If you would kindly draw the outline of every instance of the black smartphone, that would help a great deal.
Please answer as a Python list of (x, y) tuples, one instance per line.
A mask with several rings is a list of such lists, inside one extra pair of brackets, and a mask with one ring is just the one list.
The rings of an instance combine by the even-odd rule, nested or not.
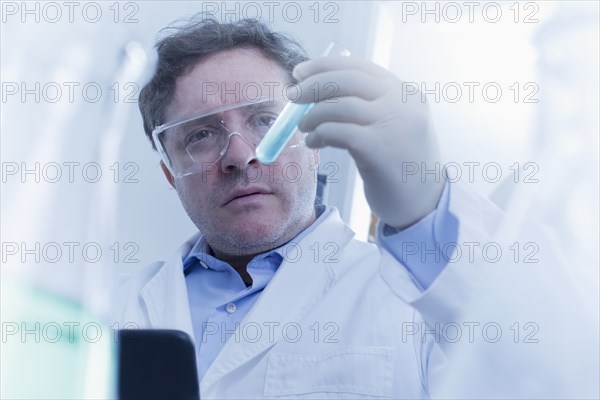
[(199, 387), (196, 362), (195, 347), (189, 335), (182, 331), (174, 330), (123, 329), (119, 331), (119, 347), (118, 395), (121, 400), (134, 400), (143, 399), (156, 400), (172, 399), (199, 400)]

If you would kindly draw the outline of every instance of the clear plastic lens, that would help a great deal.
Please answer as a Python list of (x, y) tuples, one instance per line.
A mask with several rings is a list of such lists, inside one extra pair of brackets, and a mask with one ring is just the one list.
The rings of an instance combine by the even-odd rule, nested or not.
[(174, 176), (179, 177), (200, 172), (213, 164), (222, 157), (228, 146), (232, 136), (239, 135), (253, 150), (276, 120), (286, 104), (283, 98), (259, 100), (255, 102), (230, 105), (165, 124), (155, 129), (153, 136), (156, 145), (162, 156), (163, 160), (172, 172)]

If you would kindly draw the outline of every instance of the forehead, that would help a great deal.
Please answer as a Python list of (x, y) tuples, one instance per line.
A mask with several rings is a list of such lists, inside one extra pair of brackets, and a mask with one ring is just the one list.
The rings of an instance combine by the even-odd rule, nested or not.
[(255, 100), (259, 97), (266, 97), (281, 96), (285, 86), (289, 79), (285, 70), (273, 61), (268, 59), (257, 49), (237, 48), (216, 53), (202, 60), (186, 73), (176, 80), (176, 88), (174, 97), (167, 109), (167, 120), (172, 120), (203, 111), (229, 104)]

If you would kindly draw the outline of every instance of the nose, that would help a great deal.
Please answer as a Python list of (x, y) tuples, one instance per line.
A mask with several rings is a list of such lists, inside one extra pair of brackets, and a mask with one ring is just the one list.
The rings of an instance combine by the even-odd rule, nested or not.
[(245, 169), (247, 166), (259, 163), (255, 154), (255, 145), (247, 139), (237, 132), (232, 132), (229, 136), (228, 141), (223, 151), (223, 154), (220, 162), (222, 171), (226, 173), (230, 172), (234, 172)]

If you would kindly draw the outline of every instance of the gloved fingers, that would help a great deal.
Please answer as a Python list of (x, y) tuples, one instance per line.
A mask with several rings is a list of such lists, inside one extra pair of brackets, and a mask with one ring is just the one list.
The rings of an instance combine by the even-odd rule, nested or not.
[(384, 94), (391, 84), (359, 70), (337, 70), (335, 71), (327, 71), (313, 75), (287, 90), (287, 97), (291, 100), (298, 103), (315, 103), (329, 99), (340, 97), (353, 96), (362, 98), (368, 100), (373, 100)]
[(373, 102), (356, 97), (343, 97), (341, 98), (336, 98), (317, 103), (306, 115), (301, 121), (298, 126), (301, 131), (306, 132), (314, 131), (320, 124), (327, 122), (335, 122), (352, 123), (360, 125), (368, 125), (384, 117), (385, 110), (377, 106), (377, 102)]
[(365, 159), (368, 154), (378, 148), (377, 142), (378, 138), (373, 133), (369, 126), (364, 126), (351, 123), (335, 122), (326, 122), (321, 124), (313, 131), (309, 133), (305, 140), (308, 147), (315, 148), (320, 148), (329, 146), (348, 150), (357, 163)]
[(368, 60), (356, 57), (348, 56), (328, 56), (324, 57), (320, 57), (300, 63), (293, 69), (293, 76), (300, 81), (312, 75), (331, 71), (342, 70), (359, 70), (374, 77), (382, 79), (394, 79), (395, 77), (392, 73), (384, 68), (379, 66)]

